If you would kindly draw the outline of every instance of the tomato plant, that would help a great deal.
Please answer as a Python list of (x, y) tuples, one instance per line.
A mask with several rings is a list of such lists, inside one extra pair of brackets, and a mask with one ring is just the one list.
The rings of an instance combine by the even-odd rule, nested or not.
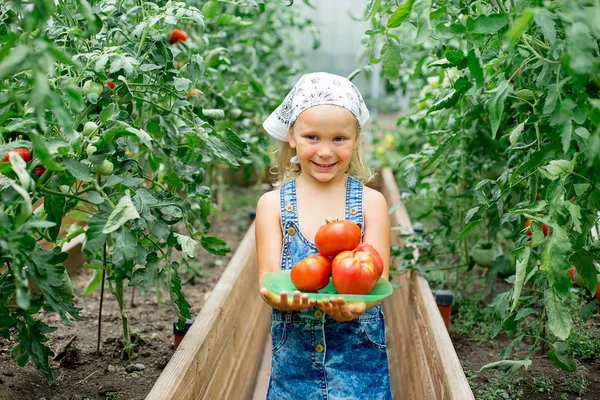
[(338, 254), (332, 261), (332, 282), (337, 292), (343, 294), (365, 294), (371, 291), (379, 278), (378, 273), (378, 268), (374, 259), (369, 253), (363, 251), (353, 250), (351, 251), (344, 251)]
[(315, 244), (319, 252), (326, 256), (335, 256), (341, 252), (347, 250), (353, 250), (359, 245), (361, 238), (361, 231), (359, 226), (354, 222), (346, 220), (335, 220), (337, 221), (328, 222), (320, 227), (315, 234)]
[[(456, 282), (472, 267), (471, 259), (478, 256), (472, 242), (498, 243), (502, 254), (493, 259), (487, 272), (490, 281), (508, 264), (514, 272), (510, 280), (512, 287), (493, 301), (498, 332), (530, 339), (532, 352), (551, 344), (554, 351), (547, 353), (556, 365), (571, 372), (577, 364), (564, 345), (573, 327), (572, 310), (565, 300), (573, 286), (566, 272), (574, 263), (586, 289), (594, 294), (598, 283), (600, 252), (590, 231), (597, 225), (600, 206), (600, 69), (598, 43), (600, 27), (592, 16), (600, 12), (599, 4), (583, 0), (547, 2), (464, 1), (450, 2), (373, 0), (368, 3), (365, 20), (372, 24), (365, 37), (365, 56), (369, 63), (379, 63), (389, 91), (402, 91), (410, 100), (409, 109), (397, 122), (398, 129), (377, 156), (379, 161), (398, 169), (406, 200), (427, 223), (423, 233), (406, 234), (402, 239), (424, 250), (415, 264), (410, 249), (394, 249), (394, 254), (404, 256), (400, 266), (420, 270), (432, 279), (442, 271), (452, 271)], [(542, 311), (532, 327), (516, 316), (533, 309)], [(533, 221), (523, 236), (523, 219)], [(507, 360), (515, 347), (508, 347), (502, 357)]]
[(331, 273), (331, 259), (320, 254), (313, 254), (301, 260), (292, 267), (290, 274), (290, 278), (294, 286), (298, 289), (304, 291), (315, 292), (325, 287), (329, 284)]
[[(127, 286), (165, 288), (181, 326), (190, 315), (189, 306), (181, 290), (181, 276), (199, 246), (214, 254), (224, 255), (231, 250), (223, 240), (208, 234), (215, 187), (220, 184), (209, 171), (253, 164), (263, 166), (269, 161), (268, 141), (257, 123), (279, 104), (289, 77), (297, 72), (286, 59), (292, 52), (292, 29), (301, 29), (309, 23), (281, 2), (203, 2), (201, 10), (191, 4), (169, 1), (147, 2), (101, 0), (90, 3), (74, 0), (28, 4), (26, 8), (17, 0), (0, 3), (0, 38), (3, 44), (0, 59), (0, 155), (16, 148), (32, 149), (30, 164), (12, 154), (0, 169), (0, 335), (17, 340), (13, 353), (20, 366), (31, 360), (50, 382), (53, 376), (48, 361), (52, 351), (44, 344), (53, 330), (37, 315), (40, 309), (57, 312), (65, 324), (80, 318), (63, 263), (67, 255), (61, 251), (62, 245), (81, 235), (88, 268), (94, 271), (86, 290), (88, 294), (106, 285), (118, 302), (122, 323), (123, 356), (130, 357), (134, 350), (124, 295)], [(174, 46), (169, 37), (176, 25), (197, 39)], [(79, 221), (76, 228), (61, 235), (61, 222), (67, 214)], [(203, 93), (201, 108), (186, 98), (192, 87)], [(32, 294), (28, 286), (31, 278), (41, 290), (40, 294)], [(43, 239), (55, 247), (46, 251), (37, 242)], [(33, 211), (33, 203), (43, 200), (43, 206)]]

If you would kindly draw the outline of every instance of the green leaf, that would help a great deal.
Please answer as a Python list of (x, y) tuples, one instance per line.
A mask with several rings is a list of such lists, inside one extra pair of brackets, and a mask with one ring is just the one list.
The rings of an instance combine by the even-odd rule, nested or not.
[(69, 158), (65, 158), (63, 162), (67, 168), (68, 171), (76, 178), (82, 181), (86, 182), (90, 182), (94, 179), (91, 176), (89, 169), (86, 165), (78, 161)]
[(534, 20), (536, 24), (540, 27), (544, 36), (548, 41), (553, 48), (556, 39), (556, 30), (554, 21), (551, 14), (548, 10), (541, 8), (537, 8), (535, 11)]
[(532, 361), (529, 359), (525, 359), (523, 360), (503, 360), (486, 364), (486, 365), (482, 366), (478, 372), (489, 369), (495, 369), (509, 373), (513, 373), (521, 369), (527, 369), (531, 365)]
[(103, 124), (107, 124), (110, 121), (118, 117), (118, 111), (114, 103), (111, 103), (104, 107), (100, 114), (100, 120), (101, 120)]
[(546, 146), (541, 150), (537, 152), (530, 154), (529, 159), (519, 166), (513, 173), (511, 177), (511, 184), (515, 184), (520, 179), (520, 175), (531, 172), (541, 166), (545, 162), (550, 160), (556, 157), (557, 155), (556, 151), (550, 146)]
[(176, 270), (171, 267), (172, 272), (172, 276), (170, 282), (170, 297), (177, 316), (180, 320), (182, 319), (184, 320), (192, 317), (191, 316), (189, 311), (190, 305), (186, 300), (181, 290), (181, 280), (177, 274)]
[(205, 18), (212, 18), (216, 17), (218, 10), (219, 6), (217, 1), (207, 1), (203, 6), (201, 11)]
[(65, 168), (55, 162), (51, 154), (46, 141), (43, 137), (33, 132), (29, 132), (29, 137), (33, 146), (35, 154), (46, 168), (52, 171), (63, 171)]
[(588, 183), (582, 183), (578, 184), (574, 184), (573, 187), (576, 194), (576, 195), (580, 197), (581, 196), (589, 189), (591, 185)]
[(512, 313), (515, 310), (522, 291), (523, 286), (525, 282), (527, 267), (529, 259), (531, 252), (531, 248), (528, 246), (524, 246), (516, 251), (517, 258), (516, 263), (516, 272), (514, 284), (513, 300), (511, 310)]
[(102, 232), (105, 226), (109, 216), (108, 212), (102, 211), (93, 215), (91, 219), (88, 222), (88, 223), (85, 235), (86, 235), (86, 241), (84, 245), (84, 250), (92, 253), (101, 248), (105, 241), (106, 236)]
[(598, 277), (595, 262), (599, 261), (597, 256), (589, 251), (584, 249), (578, 248), (572, 256), (570, 260), (571, 262), (576, 268), (577, 273), (582, 280), (586, 288), (592, 293), (596, 291), (598, 283)]
[(231, 248), (227, 245), (225, 241), (219, 238), (215, 237), (208, 236), (204, 236), (201, 240), (202, 246), (209, 252), (216, 255), (220, 256), (224, 256), (231, 251)]
[(137, 238), (130, 230), (125, 229), (121, 229), (113, 233), (114, 242), (112, 258), (112, 262), (114, 267), (113, 274), (113, 278), (120, 280), (124, 279), (130, 276), (130, 273), (134, 265), (134, 261), (137, 255), (137, 248), (136, 250)]
[(565, 178), (573, 172), (575, 158), (571, 161), (565, 160), (554, 160), (550, 161), (547, 165), (541, 168), (540, 171), (545, 177), (551, 180), (555, 180), (559, 178)]
[(427, 115), (432, 112), (453, 107), (463, 96), (472, 86), (467, 77), (463, 76), (456, 80), (454, 87), (454, 91), (450, 90), (442, 93), (433, 105), (427, 110)]
[(509, 140), (512, 146), (514, 146), (517, 142), (519, 138), (523, 131), (526, 121), (524, 121), (513, 128), (509, 135)]
[(552, 349), (548, 353), (548, 357), (552, 360), (554, 365), (560, 368), (565, 371), (570, 372), (575, 372), (577, 368), (576, 362), (572, 355), (569, 352), (569, 347), (566, 343), (562, 342), (556, 342), (552, 344)]
[(151, 233), (155, 236), (166, 240), (169, 236), (171, 231), (170, 230), (168, 226), (164, 221), (160, 220), (159, 220), (152, 226)]
[(513, 24), (506, 34), (509, 40), (509, 45), (514, 46), (520, 38), (523, 32), (525, 32), (529, 26), (533, 22), (534, 16), (534, 12), (530, 9), (526, 9), (521, 15), (514, 20)]
[(466, 223), (470, 223), (469, 222), (475, 214), (479, 211), (480, 208), (479, 205), (468, 210), (465, 214), (465, 218), (464, 222)]
[(131, 281), (128, 283), (132, 286), (137, 286), (146, 287), (151, 285), (155, 283), (161, 272), (159, 265), (160, 260), (156, 253), (149, 253), (146, 259), (146, 263), (144, 267), (136, 269), (133, 273)]
[(479, 49), (471, 49), (468, 53), (467, 57), (468, 65), (469, 70), (472, 78), (474, 78), (478, 87), (483, 87), (485, 83), (484, 74), (480, 61), (479, 53)]
[(28, 47), (23, 45), (19, 45), (12, 48), (9, 55), (3, 58), (0, 62), (0, 80), (3, 80), (12, 75), (24, 70), (28, 68), (30, 63), (25, 61), (28, 55)]
[(387, 25), (388, 28), (396, 28), (400, 26), (410, 15), (413, 7), (414, 0), (408, 0), (396, 9), (392, 14), (388, 20)]
[(10, 163), (13, 171), (16, 174), (20, 184), (23, 189), (28, 190), (32, 187), (32, 180), (26, 168), (26, 163), (17, 153), (13, 152), (8, 152), (9, 158)]
[(509, 23), (509, 19), (508, 15), (503, 13), (498, 13), (500, 14), (481, 15), (474, 19), (473, 20), (470, 16), (467, 21), (467, 28), (470, 32), (474, 33), (483, 34), (489, 34), (497, 32), (504, 27)]
[(91, 192), (86, 192), (86, 196), (89, 202), (93, 203), (94, 204), (101, 204), (104, 202), (104, 198), (98, 192), (94, 191), (89, 191)]
[(84, 289), (84, 295), (88, 295), (92, 293), (97, 290), (97, 288), (101, 285), (102, 281), (103, 273), (103, 269), (94, 269), (92, 277), (90, 279), (86, 285)]
[(584, 323), (588, 321), (593, 314), (596, 306), (598, 303), (597, 299), (594, 298), (591, 302), (583, 306), (582, 307), (580, 313), (584, 322)]
[(581, 207), (569, 201), (568, 201), (564, 203), (564, 204), (567, 209), (568, 210), (570, 215), (573, 222), (573, 228), (574, 228), (576, 232), (582, 233), (581, 216)]
[(551, 287), (545, 291), (544, 299), (544, 303), (548, 318), (548, 326), (550, 330), (555, 336), (561, 340), (567, 339), (570, 333), (572, 325), (572, 320), (569, 308), (565, 301), (564, 297)]
[(137, 211), (131, 200), (130, 194), (128, 190), (119, 200), (118, 204), (109, 216), (105, 226), (102, 231), (103, 234), (111, 233), (115, 231), (125, 224), (128, 221), (135, 219), (140, 218), (140, 216)]
[(221, 14), (217, 20), (217, 24), (223, 26), (229, 26), (244, 27), (252, 25), (253, 23), (252, 21), (244, 20), (240, 16), (228, 14)]
[(569, 276), (564, 272), (570, 268), (570, 264), (568, 260), (572, 247), (567, 233), (561, 225), (552, 225), (552, 232), (549, 236), (548, 243), (544, 247), (541, 259), (540, 269), (546, 271), (550, 285), (561, 294), (566, 294), (571, 286), (571, 282)]
[(366, 16), (365, 17), (363, 21), (364, 22), (369, 22), (376, 14), (380, 6), (381, 0), (370, 0), (367, 6)]
[(19, 366), (24, 367), (30, 358), (35, 367), (44, 374), (49, 384), (52, 384), (53, 380), (52, 370), (49, 364), (49, 357), (55, 355), (50, 348), (43, 344), (49, 340), (45, 334), (55, 331), (56, 327), (51, 327), (39, 320), (28, 318), (25, 322), (18, 322), (16, 326), (17, 330), (16, 336), (19, 342), (11, 351)]
[(174, 80), (174, 86), (177, 91), (188, 91), (193, 83), (188, 79), (186, 78), (179, 78), (175, 77)]
[(476, 219), (478, 220), (471, 221), (458, 235), (453, 241), (455, 242), (461, 239), (472, 230), (476, 227), (479, 226), (482, 221), (481, 219)]
[(176, 238), (177, 242), (182, 248), (183, 251), (187, 256), (191, 258), (195, 258), (195, 248), (197, 244), (197, 242), (188, 236), (176, 233), (173, 233), (175, 238)]
[(382, 47), (381, 51), (382, 59), (382, 66), (383, 72), (386, 78), (393, 84), (397, 83), (399, 79), (399, 74), (400, 66), (404, 61), (401, 55), (401, 50), (399, 46), (393, 41), (387, 41)]
[(588, 75), (592, 75), (595, 70), (594, 66), (596, 61), (594, 54), (597, 54), (598, 50), (598, 45), (596, 39), (594, 39), (588, 27), (583, 23), (572, 23), (567, 28), (567, 38), (565, 47), (569, 56), (569, 65), (575, 74)]
[(504, 109), (505, 104), (505, 100), (508, 95), (512, 90), (512, 86), (510, 86), (508, 81), (503, 81), (499, 86), (490, 92), (494, 94), (488, 101), (486, 105), (489, 113), (490, 118), (490, 122), (492, 129), (492, 138), (495, 138), (502, 120), (502, 116)]

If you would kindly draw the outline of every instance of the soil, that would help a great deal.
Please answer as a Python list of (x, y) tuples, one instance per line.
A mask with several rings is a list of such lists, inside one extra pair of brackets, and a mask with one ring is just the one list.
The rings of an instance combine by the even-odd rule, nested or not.
[[(91, 275), (91, 270), (82, 269), (72, 276), (76, 306), (83, 310), (79, 313), (86, 320), (75, 322), (73, 326), (63, 325), (55, 314), (45, 313), (41, 316), (49, 325), (58, 327), (46, 344), (60, 357), (50, 362), (54, 372), (54, 383), (48, 385), (43, 375), (29, 363), (23, 369), (17, 366), (10, 352), (16, 342), (0, 340), (0, 400), (37, 400), (124, 399), (131, 400), (144, 399), (168, 362), (174, 351), (173, 323), (175, 314), (170, 303), (168, 291), (159, 294), (155, 289), (142, 293), (138, 287), (134, 295), (131, 288), (127, 288), (126, 294), (131, 330), (139, 334), (138, 345), (132, 359), (126, 361), (121, 357), (122, 349), (120, 342), (122, 330), (117, 301), (106, 286), (104, 293), (102, 316), (101, 355), (97, 357), (96, 352), (100, 290), (86, 296), (82, 292)], [(190, 312), (193, 317), (198, 314), (212, 289), (216, 284), (248, 228), (248, 215), (263, 189), (253, 188), (236, 188), (232, 196), (249, 198), (247, 204), (230, 204), (227, 211), (227, 200), (222, 200), (224, 211), (213, 217), (209, 235), (223, 238), (233, 250), (225, 257), (214, 256), (200, 248), (193, 263), (194, 272), (182, 276), (182, 280), (189, 279), (182, 290), (191, 307)]]
[[(538, 354), (531, 357), (532, 363), (528, 369), (509, 376), (513, 387), (509, 391), (512, 399), (542, 400), (551, 399), (559, 400), (563, 394), (569, 399), (600, 399), (600, 364), (596, 362), (578, 362), (577, 371), (572, 373), (563, 371), (553, 365), (551, 360), (545, 354)], [(469, 341), (462, 338), (453, 338), (453, 344), (464, 369), (472, 371), (478, 374), (470, 382), (475, 394), (477, 395), (477, 388), (492, 384), (498, 379), (498, 373), (492, 370), (488, 370), (477, 373), (482, 366), (492, 362), (501, 360), (500, 353), (511, 342), (506, 338), (502, 338), (494, 343)], [(566, 384), (567, 381), (580, 380), (584, 377), (588, 380), (587, 392), (581, 394), (572, 392)], [(547, 378), (551, 379), (544, 385), (537, 383)], [(545, 388), (553, 391), (548, 393)], [(522, 348), (526, 347), (525, 343)]]

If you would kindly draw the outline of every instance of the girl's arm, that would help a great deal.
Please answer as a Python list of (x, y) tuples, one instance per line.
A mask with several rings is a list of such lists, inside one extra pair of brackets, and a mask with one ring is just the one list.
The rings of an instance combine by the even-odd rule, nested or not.
[(279, 191), (275, 190), (264, 194), (259, 200), (257, 205), (255, 223), (256, 251), (257, 255), (259, 288), (261, 295), (267, 304), (274, 308), (284, 311), (296, 310), (300, 310), (312, 307), (316, 304), (314, 300), (309, 301), (307, 295), (301, 296), (299, 291), (294, 291), (292, 299), (288, 299), (288, 293), (284, 291), (278, 294), (269, 291), (262, 286), (262, 278), (265, 273), (272, 271), (276, 271), (281, 269), (280, 262), (283, 243), (283, 235), (281, 229), (279, 195)]
[[(370, 244), (377, 250), (383, 260), (384, 266), (382, 277), (388, 279), (389, 275), (390, 253), (390, 221), (387, 202), (381, 193), (365, 186), (363, 196), (363, 211), (365, 224), (363, 242)], [(329, 300), (322, 300), (318, 302), (319, 307), (333, 318), (341, 322), (352, 320), (370, 308), (375, 306), (381, 302), (381, 300), (372, 302), (355, 302), (347, 303), (343, 298), (332, 298)]]

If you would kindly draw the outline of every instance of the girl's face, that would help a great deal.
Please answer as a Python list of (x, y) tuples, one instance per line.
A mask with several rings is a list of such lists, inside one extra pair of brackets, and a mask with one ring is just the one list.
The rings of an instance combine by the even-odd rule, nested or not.
[(293, 127), (288, 134), (288, 138), (291, 148), (295, 148), (302, 172), (308, 174), (318, 181), (327, 182), (336, 177), (343, 176), (349, 165), (358, 141), (357, 120), (351, 112), (341, 107), (333, 105), (320, 105), (309, 108), (300, 114)]

